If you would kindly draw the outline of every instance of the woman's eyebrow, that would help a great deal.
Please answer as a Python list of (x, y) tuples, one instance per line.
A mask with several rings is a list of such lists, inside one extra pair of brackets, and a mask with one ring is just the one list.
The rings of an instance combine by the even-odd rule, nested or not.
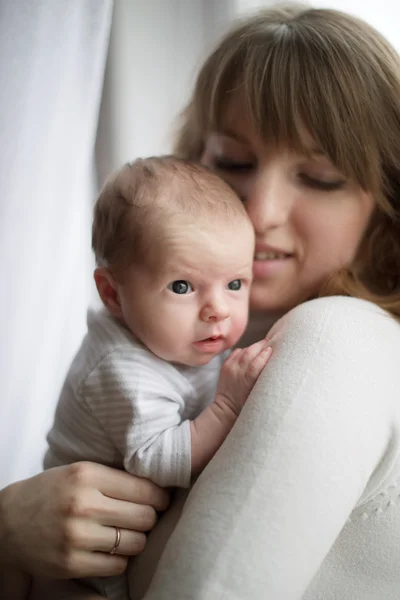
[(312, 156), (325, 156), (325, 154), (319, 147), (315, 146), (312, 146), (306, 149)]
[(218, 133), (221, 135), (232, 138), (239, 142), (243, 144), (247, 144), (248, 142), (247, 138), (233, 130), (224, 127), (224, 128), (218, 130), (216, 133)]

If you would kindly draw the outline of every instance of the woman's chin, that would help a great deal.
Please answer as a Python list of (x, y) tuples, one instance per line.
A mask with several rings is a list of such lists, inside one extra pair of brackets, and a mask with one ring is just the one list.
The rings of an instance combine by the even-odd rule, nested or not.
[(275, 315), (277, 317), (281, 316), (289, 310), (301, 302), (301, 299), (296, 298), (292, 290), (288, 291), (289, 290), (272, 290), (271, 287), (255, 280), (252, 285), (250, 296), (250, 313), (266, 313), (271, 316)]

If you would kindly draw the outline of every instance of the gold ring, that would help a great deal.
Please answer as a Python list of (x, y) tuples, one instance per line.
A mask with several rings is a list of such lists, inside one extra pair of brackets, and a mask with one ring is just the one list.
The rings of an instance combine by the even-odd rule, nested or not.
[(109, 553), (111, 554), (115, 554), (120, 544), (121, 538), (121, 531), (119, 527), (115, 527), (116, 532), (116, 536), (114, 545), (112, 549), (111, 549)]

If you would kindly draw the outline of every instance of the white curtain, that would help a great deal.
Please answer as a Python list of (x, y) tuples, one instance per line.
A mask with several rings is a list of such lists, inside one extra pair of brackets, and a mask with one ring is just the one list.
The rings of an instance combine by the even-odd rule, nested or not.
[(2, 0), (0, 6), (0, 284), (0, 488), (13, 480), (39, 471), (45, 444), (45, 433), (51, 424), (55, 403), (67, 366), (84, 332), (86, 308), (91, 294), (91, 258), (89, 237), (92, 199), (94, 191), (93, 155), (112, 12), (112, 0)]
[(169, 152), (177, 116), (187, 101), (199, 66), (217, 38), (230, 22), (236, 11), (236, 0), (116, 0), (114, 12), (97, 147), (97, 155), (101, 181), (111, 169), (134, 157)]

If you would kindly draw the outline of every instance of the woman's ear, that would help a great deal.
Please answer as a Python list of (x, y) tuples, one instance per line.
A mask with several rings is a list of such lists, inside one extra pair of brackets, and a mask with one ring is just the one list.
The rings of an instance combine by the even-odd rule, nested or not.
[(116, 282), (110, 270), (104, 267), (97, 267), (94, 272), (94, 278), (99, 295), (104, 305), (115, 318), (122, 318), (122, 313)]

